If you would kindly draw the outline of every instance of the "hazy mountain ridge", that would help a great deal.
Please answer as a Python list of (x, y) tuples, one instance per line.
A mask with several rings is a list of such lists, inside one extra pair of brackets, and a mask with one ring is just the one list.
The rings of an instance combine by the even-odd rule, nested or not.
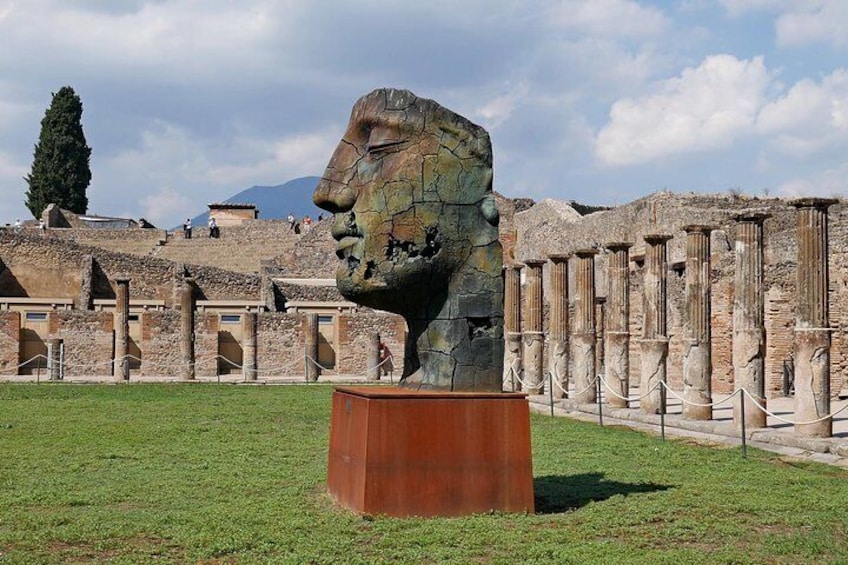
[[(283, 184), (272, 186), (254, 186), (241, 191), (221, 202), (228, 203), (242, 203), (255, 204), (259, 212), (259, 219), (276, 219), (285, 218), (291, 211), (298, 219), (308, 214), (314, 219), (321, 213), (327, 214), (312, 203), (312, 195), (321, 177), (313, 176), (295, 178)], [(202, 213), (192, 218), (192, 224), (196, 227), (206, 225), (208, 218), (208, 209)]]

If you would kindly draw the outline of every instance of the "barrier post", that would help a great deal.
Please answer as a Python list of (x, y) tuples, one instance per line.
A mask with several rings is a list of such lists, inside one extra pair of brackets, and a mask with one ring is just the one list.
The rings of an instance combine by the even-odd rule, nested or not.
[(554, 415), (554, 402), (553, 385), (554, 387), (553, 378), (553, 372), (549, 370), (548, 376), (549, 374), (549, 393), (550, 407), (550, 411), (552, 418)]
[(602, 386), (600, 378), (596, 377), (596, 386), (597, 394), (596, 394), (598, 410), (599, 420), (599, 425), (603, 427), (603, 412), (601, 395), (602, 393)]
[(665, 424), (666, 404), (666, 400), (665, 381), (659, 381), (660, 391), (660, 409), (661, 431), (661, 437), (662, 441), (665, 441)]
[(740, 389), (741, 398), (740, 398), (741, 429), (742, 449), (742, 453), (743, 457), (747, 457), (746, 429), (745, 414), (745, 389)]

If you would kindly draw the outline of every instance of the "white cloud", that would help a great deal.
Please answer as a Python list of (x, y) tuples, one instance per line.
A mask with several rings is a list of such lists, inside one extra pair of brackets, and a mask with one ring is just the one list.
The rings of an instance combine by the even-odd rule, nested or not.
[(509, 87), (505, 93), (496, 96), (490, 99), (474, 110), (474, 115), (480, 118), (486, 127), (492, 128), (496, 128), (502, 123), (510, 118), (518, 106), (527, 100), (529, 90), (525, 84), (517, 84), (519, 85)]
[(771, 146), (783, 154), (798, 157), (804, 157), (814, 154), (824, 148), (848, 142), (848, 69), (838, 69), (817, 83), (808, 79), (800, 80), (783, 96), (762, 108), (757, 120), (758, 130), (764, 134), (776, 136), (771, 141)]
[(789, 12), (781, 14), (776, 23), (776, 31), (779, 44), (788, 46), (803, 45), (811, 43), (829, 43), (837, 47), (844, 47), (848, 42), (848, 3), (844, 0), (822, 0), (815, 2), (809, 2), (805, 5), (796, 6)]
[(323, 173), (329, 159), (341, 136), (341, 129), (333, 128), (332, 130), (296, 135), (274, 140), (254, 138), (240, 138), (235, 141), (236, 153), (243, 157), (235, 164), (213, 166), (203, 178), (215, 184), (237, 187), (253, 183), (270, 184), (277, 184), (280, 180)]
[(718, 1), (725, 9), (730, 16), (734, 17), (738, 17), (749, 13), (761, 11), (780, 11), (785, 10), (802, 5), (810, 5), (819, 3), (819, 0), (722, 0)]
[(29, 167), (20, 163), (15, 161), (12, 157), (4, 153), (0, 153), (0, 178), (13, 178), (21, 183), (24, 182), (19, 180), (29, 172)]
[(848, 3), (844, 0), (719, 0), (727, 12), (732, 18), (759, 12), (769, 12), (777, 14), (775, 29), (778, 44), (785, 46), (797, 46), (815, 43), (829, 43), (836, 47), (844, 47), (848, 42)]
[(679, 77), (662, 82), (657, 93), (640, 98), (621, 99), (613, 104), (609, 116), (609, 122), (599, 131), (595, 146), (596, 155), (603, 164), (615, 166), (644, 163), (669, 155), (727, 147), (739, 136), (751, 131), (770, 79), (761, 57), (741, 61), (731, 55), (713, 55), (706, 58), (698, 68), (686, 68)]
[(812, 173), (807, 176), (799, 176), (791, 177), (779, 184), (776, 188), (777, 195), (785, 197), (815, 196), (828, 197), (848, 196), (848, 163), (841, 163), (817, 173)]
[(671, 22), (660, 9), (630, 0), (562, 0), (550, 11), (551, 22), (562, 28), (607, 38), (644, 38), (659, 35), (671, 26)]
[[(242, 74), (249, 69), (261, 68), (270, 71), (271, 67), (265, 46), (285, 36), (287, 18), (275, 18), (263, 4), (246, 5), (223, 2), (208, 2), (205, 10), (198, 10), (189, 2), (145, 3), (132, 9), (120, 11), (95, 9), (91, 5), (81, 9), (71, 3), (34, 2), (15, 4), (0, 21), (0, 31), (8, 45), (26, 45), (33, 36), (39, 37), (39, 50), (51, 53), (55, 63), (60, 63), (71, 69), (99, 68), (123, 75), (151, 75), (176, 81), (211, 77), (222, 72)], [(0, 54), (0, 62), (11, 65), (27, 59), (12, 49)]]
[(98, 172), (88, 193), (92, 210), (113, 210), (119, 205), (112, 200), (119, 194), (124, 202), (135, 202), (135, 207), (130, 207), (130, 216), (143, 215), (157, 226), (175, 225), (184, 218), (201, 212), (209, 202), (226, 198), (236, 191), (255, 184), (277, 184), (286, 180), (322, 172), (341, 134), (341, 127), (316, 132), (269, 139), (243, 131), (226, 141), (200, 137), (177, 125), (159, 121), (148, 125), (138, 146), (92, 164)]
[(195, 215), (198, 210), (197, 205), (186, 196), (171, 188), (161, 188), (154, 193), (146, 195), (140, 201), (142, 212), (141, 216), (158, 227), (167, 229), (176, 224), (183, 218)]

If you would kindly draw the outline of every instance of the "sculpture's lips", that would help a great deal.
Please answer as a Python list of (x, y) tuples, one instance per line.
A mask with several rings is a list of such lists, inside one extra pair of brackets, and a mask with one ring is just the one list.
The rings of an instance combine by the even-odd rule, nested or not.
[(337, 243), (336, 249), (336, 253), (341, 256), (346, 251), (352, 247), (358, 242), (360, 238), (356, 236), (347, 235), (339, 239)]

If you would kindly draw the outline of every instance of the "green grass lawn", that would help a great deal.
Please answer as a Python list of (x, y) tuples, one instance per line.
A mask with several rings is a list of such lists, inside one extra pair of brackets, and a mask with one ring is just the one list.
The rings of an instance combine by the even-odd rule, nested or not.
[(133, 385), (117, 386), (21, 385), (0, 385), (0, 563), (154, 562), (225, 563), (848, 563), (848, 471), (815, 464), (791, 462), (752, 449), (744, 460), (737, 449), (712, 448), (678, 442), (666, 442), (634, 432), (539, 415), (532, 418), (537, 515), (497, 514), (448, 519), (363, 518), (335, 507), (325, 492), (330, 386)]

